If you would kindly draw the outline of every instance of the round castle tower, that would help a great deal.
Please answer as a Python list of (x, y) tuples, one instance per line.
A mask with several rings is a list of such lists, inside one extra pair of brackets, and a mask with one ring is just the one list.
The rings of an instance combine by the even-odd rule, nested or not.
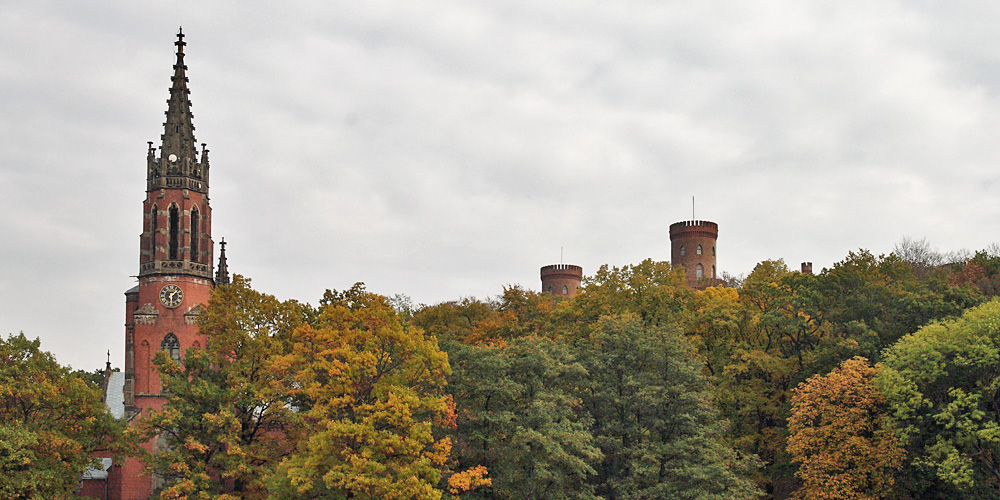
[(717, 275), (716, 264), (716, 243), (718, 235), (718, 225), (714, 222), (699, 220), (689, 220), (671, 224), (669, 228), (669, 235), (671, 243), (671, 263), (673, 267), (682, 266), (686, 269), (688, 283), (694, 286), (705, 283), (704, 279), (715, 280)]
[(557, 295), (571, 297), (575, 296), (582, 280), (583, 270), (581, 266), (566, 264), (555, 264), (545, 266), (540, 269), (540, 275), (542, 283), (542, 292)]

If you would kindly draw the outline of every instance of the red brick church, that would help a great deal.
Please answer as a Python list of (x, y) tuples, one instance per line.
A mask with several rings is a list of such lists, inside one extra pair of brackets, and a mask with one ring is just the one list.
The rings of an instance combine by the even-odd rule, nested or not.
[[(160, 147), (156, 149), (149, 141), (146, 160), (147, 179), (143, 207), (143, 226), (140, 239), (138, 285), (125, 292), (125, 372), (108, 373), (106, 399), (113, 414), (131, 421), (142, 418), (148, 411), (162, 409), (164, 402), (159, 380), (151, 360), (159, 349), (179, 360), (188, 348), (205, 346), (205, 337), (198, 332), (197, 319), (214, 286), (228, 282), (224, 242), (220, 251), (218, 271), (213, 274), (212, 212), (209, 203), (209, 152), (203, 143), (199, 152), (195, 138), (184, 55), (184, 35), (179, 31), (176, 43), (176, 56)], [(160, 479), (146, 472), (144, 464), (138, 458), (127, 458), (122, 466), (110, 466), (110, 461), (105, 459), (105, 471), (88, 470), (82, 482), (81, 494), (95, 498), (114, 500), (132, 500), (147, 499), (159, 485)], [(151, 441), (142, 446), (153, 451), (158, 443)]]

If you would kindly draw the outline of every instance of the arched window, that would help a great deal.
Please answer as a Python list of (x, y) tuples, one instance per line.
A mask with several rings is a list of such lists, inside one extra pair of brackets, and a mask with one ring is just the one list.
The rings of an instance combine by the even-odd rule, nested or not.
[(681, 245), (679, 250), (679, 254), (682, 256), (686, 255), (686, 250), (684, 245)]
[(714, 264), (712, 267), (712, 278), (715, 278), (716, 276), (716, 267)]
[(178, 361), (180, 360), (180, 345), (176, 336), (172, 333), (168, 333), (161, 343), (161, 349), (167, 351), (169, 355), (173, 360)]
[(698, 264), (696, 268), (696, 278), (699, 279), (703, 278), (704, 273), (704, 269), (702, 265), (703, 264)]
[(169, 212), (169, 250), (168, 257), (170, 260), (174, 260), (178, 259), (179, 221), (179, 211), (176, 205), (171, 205)]
[(568, 295), (568, 287), (567, 285), (563, 285), (563, 293), (564, 295)]
[(712, 256), (715, 257), (716, 255), (716, 249), (714, 245), (712, 248)]
[(153, 205), (151, 212), (150, 232), (149, 243), (149, 247), (151, 259), (155, 259), (157, 231), (158, 231), (158, 220), (157, 213), (158, 211), (156, 205)]
[(696, 254), (698, 255), (702, 255), (703, 251), (703, 249), (702, 245), (698, 244), (696, 248)]
[(551, 293), (553, 292), (553, 288), (550, 284), (547, 289), (548, 293), (552, 294)]
[(191, 221), (191, 232), (190, 255), (190, 261), (200, 262), (199, 256), (200, 222), (199, 213), (197, 208), (192, 208), (190, 217)]
[(139, 380), (139, 387), (136, 388), (137, 391), (143, 393), (148, 393), (149, 392), (150, 354), (150, 348), (149, 343), (143, 339), (136, 354), (135, 364), (137, 367), (138, 372), (142, 374)]

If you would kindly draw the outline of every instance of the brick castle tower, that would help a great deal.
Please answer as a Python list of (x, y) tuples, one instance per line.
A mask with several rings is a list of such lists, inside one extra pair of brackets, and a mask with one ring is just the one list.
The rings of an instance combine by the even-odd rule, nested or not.
[(669, 235), (671, 243), (671, 264), (675, 267), (682, 266), (686, 269), (687, 281), (691, 286), (702, 287), (715, 282), (717, 278), (716, 261), (716, 243), (718, 235), (718, 225), (714, 222), (699, 220), (689, 220), (671, 224), (669, 228)]
[[(205, 337), (198, 332), (197, 319), (214, 286), (211, 211), (209, 203), (209, 157), (204, 143), (197, 151), (184, 58), (184, 34), (179, 30), (176, 43), (176, 58), (159, 152), (148, 142), (146, 194), (143, 204), (143, 228), (140, 240), (138, 285), (126, 292), (125, 372), (124, 403), (128, 419), (139, 418), (149, 409), (161, 409), (164, 402), (158, 376), (152, 359), (160, 349), (175, 359), (180, 359), (189, 347), (205, 347)], [(157, 479), (144, 474), (142, 461), (133, 458), (127, 460), (121, 472), (121, 500), (147, 499), (156, 487)], [(220, 257), (220, 278), (228, 281), (225, 263)], [(151, 441), (142, 445), (152, 451), (157, 444)]]
[(582, 280), (583, 272), (582, 267), (568, 264), (556, 264), (544, 266), (540, 270), (540, 275), (542, 283), (542, 292), (557, 295), (571, 297), (575, 296)]

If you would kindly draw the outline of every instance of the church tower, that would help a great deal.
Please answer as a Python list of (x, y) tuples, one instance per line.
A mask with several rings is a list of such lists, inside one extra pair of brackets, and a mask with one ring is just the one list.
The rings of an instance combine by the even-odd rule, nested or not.
[[(146, 160), (147, 179), (143, 207), (143, 229), (140, 237), (138, 285), (126, 292), (126, 316), (124, 405), (129, 418), (141, 418), (146, 409), (162, 409), (164, 401), (153, 359), (157, 352), (162, 350), (175, 359), (181, 359), (188, 348), (205, 346), (205, 337), (199, 333), (197, 319), (214, 286), (211, 211), (209, 203), (209, 157), (204, 143), (199, 152), (196, 146), (184, 57), (184, 34), (179, 32), (175, 43), (176, 55), (163, 132), (158, 150), (149, 141)], [(141, 474), (141, 463), (134, 459), (127, 463), (123, 476), (122, 499), (149, 498), (156, 480)], [(144, 445), (151, 449), (155, 444), (151, 442)]]

